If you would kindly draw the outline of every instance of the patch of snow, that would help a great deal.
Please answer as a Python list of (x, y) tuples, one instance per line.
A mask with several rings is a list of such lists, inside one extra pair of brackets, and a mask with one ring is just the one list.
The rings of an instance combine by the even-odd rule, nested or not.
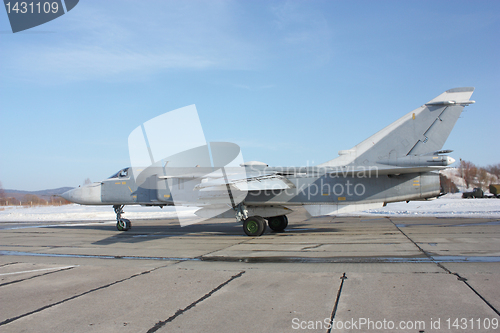
[(441, 174), (445, 176), (453, 182), (457, 187), (460, 192), (464, 192), (468, 190), (465, 181), (462, 177), (459, 168), (446, 168), (448, 169), (441, 170), (440, 173)]
[[(0, 208), (0, 221), (6, 221), (10, 222), (21, 221), (82, 221), (116, 221), (116, 216), (111, 206), (86, 206), (74, 204), (59, 206), (36, 206), (32, 207), (10, 206)], [(133, 220), (144, 219), (154, 219), (175, 218), (178, 213), (184, 216), (189, 216), (193, 215), (197, 208), (189, 207), (177, 207), (177, 213), (175, 207), (165, 207), (162, 209), (155, 206), (151, 207), (135, 206), (125, 206), (123, 217)]]
[(363, 215), (372, 216), (376, 215), (391, 216), (422, 216), (445, 217), (464, 217), (471, 218), (475, 217), (484, 218), (500, 218), (500, 199), (462, 199), (462, 193), (451, 193), (430, 201), (417, 201), (390, 203), (386, 206), (381, 208), (369, 210), (362, 212), (355, 212), (348, 215)]
[[(479, 186), (476, 184), (471, 184), (467, 188), (465, 181), (462, 177), (460, 168), (448, 168), (446, 169), (440, 170), (440, 174), (445, 176), (453, 182), (457, 187), (460, 192), (465, 192), (470, 191), (474, 188)], [(494, 175), (487, 172), (488, 178), (489, 176), (490, 181), (485, 184), (487, 185), (482, 187), (485, 193), (489, 193), (488, 187), (490, 183), (494, 184), (499, 182), (499, 179)]]

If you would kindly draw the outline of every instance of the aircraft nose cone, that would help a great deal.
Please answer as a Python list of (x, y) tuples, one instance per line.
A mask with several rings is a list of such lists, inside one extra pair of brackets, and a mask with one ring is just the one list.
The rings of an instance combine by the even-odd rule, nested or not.
[(448, 165), (450, 165), (456, 161), (454, 158), (448, 156), (447, 159)]
[(72, 201), (70, 199), (70, 192), (74, 191), (72, 190), (68, 190), (70, 191), (67, 191), (59, 195), (59, 196), (68, 201)]
[(75, 188), (66, 192), (62, 193), (60, 196), (65, 199), (71, 202), (80, 204), (85, 205), (97, 205), (101, 204), (101, 183), (92, 183), (94, 184), (85, 185), (81, 187)]

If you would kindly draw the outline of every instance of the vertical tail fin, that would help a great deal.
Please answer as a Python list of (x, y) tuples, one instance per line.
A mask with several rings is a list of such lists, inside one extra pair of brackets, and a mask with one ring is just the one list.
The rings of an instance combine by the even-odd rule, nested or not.
[(463, 109), (467, 105), (475, 102), (469, 100), (474, 90), (472, 87), (465, 87), (448, 90), (422, 106), (412, 111), (388, 126), (349, 150), (339, 152), (340, 157), (319, 165), (323, 167), (329, 166), (352, 165), (365, 165), (372, 164), (378, 161), (398, 158), (406, 156), (431, 154), (436, 151), (441, 150)]

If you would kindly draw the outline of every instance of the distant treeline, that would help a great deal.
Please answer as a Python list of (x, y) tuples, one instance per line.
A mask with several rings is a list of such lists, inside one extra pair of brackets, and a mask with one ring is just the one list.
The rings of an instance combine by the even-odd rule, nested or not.
[[(474, 163), (464, 160), (460, 160), (460, 165), (458, 168), (458, 176), (463, 179), (466, 188), (480, 188), (483, 190), (487, 190), (490, 184), (496, 184), (500, 183), (500, 163), (493, 165), (489, 165), (485, 167), (476, 166)], [(452, 181), (454, 180), (445, 176), (447, 175), (440, 174), (441, 185), (445, 193), (455, 193), (459, 191), (457, 185)]]
[(469, 161), (461, 160), (459, 170), (461, 175), (465, 182), (467, 187), (481, 187), (484, 191), (491, 183), (498, 183), (500, 179), (500, 163), (493, 165), (489, 165), (485, 167), (480, 167)]
[(37, 195), (31, 193), (27, 193), (22, 195), (16, 194), (15, 196), (10, 193), (5, 192), (3, 188), (1, 181), (0, 184), (0, 206), (16, 205), (29, 206), (52, 205), (64, 205), (72, 203), (57, 195), (45, 195), (46, 199)]

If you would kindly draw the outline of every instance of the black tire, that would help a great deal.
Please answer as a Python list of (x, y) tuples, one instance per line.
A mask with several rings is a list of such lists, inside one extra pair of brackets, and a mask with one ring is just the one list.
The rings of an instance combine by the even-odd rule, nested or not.
[(268, 218), (268, 224), (270, 228), (274, 231), (278, 231), (277, 232), (285, 230), (288, 225), (288, 219), (286, 215), (281, 215), (283, 216), (277, 216)]
[(116, 226), (119, 231), (128, 231), (132, 226), (130, 220), (126, 219), (119, 219), (121, 220), (117, 222)]
[(243, 221), (243, 229), (246, 235), (254, 237), (256, 236), (260, 236), (265, 232), (266, 226), (266, 224), (265, 219), (259, 216), (252, 216)]

